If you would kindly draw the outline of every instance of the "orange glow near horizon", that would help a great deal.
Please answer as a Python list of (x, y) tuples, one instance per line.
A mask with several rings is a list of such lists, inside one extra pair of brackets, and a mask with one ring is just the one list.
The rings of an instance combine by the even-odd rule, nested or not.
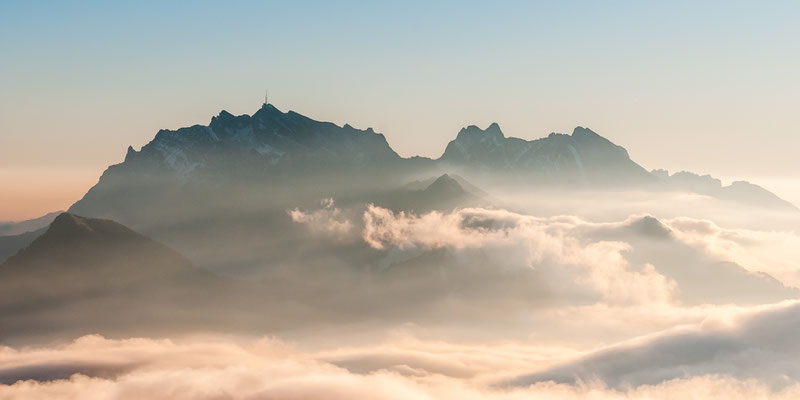
[(60, 210), (65, 210), (84, 195), (88, 189), (96, 183), (99, 176), (98, 171), (85, 169), (1, 168), (0, 173), (0, 204), (0, 221), (20, 221), (39, 217), (47, 213)]

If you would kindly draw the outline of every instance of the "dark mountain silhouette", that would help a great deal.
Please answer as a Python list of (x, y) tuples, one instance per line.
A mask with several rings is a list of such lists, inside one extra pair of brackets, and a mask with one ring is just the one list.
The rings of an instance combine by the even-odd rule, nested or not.
[(626, 185), (638, 185), (651, 183), (655, 180), (647, 171), (630, 159), (626, 150), (616, 145), (587, 128), (577, 127), (571, 135), (552, 133), (547, 137), (531, 141), (510, 137), (505, 137), (498, 124), (494, 123), (484, 130), (472, 125), (462, 129), (454, 140), (449, 143), (439, 162), (475, 173), (491, 174), (503, 172), (505, 179), (523, 177), (528, 180), (560, 186), (575, 187), (604, 187)]
[[(46, 335), (50, 332), (69, 332), (74, 334), (123, 332), (127, 330), (152, 332), (175, 327), (208, 324), (208, 320), (224, 321), (230, 312), (258, 302), (251, 300), (259, 291), (192, 266), (191, 262), (177, 252), (114, 221), (82, 217), (63, 212), (52, 223), (47, 230), (27, 247), (0, 265), (0, 339)], [(211, 312), (222, 308), (228, 312)]]
[(213, 210), (239, 210), (262, 209), (267, 204), (281, 204), (277, 209), (340, 194), (352, 195), (380, 187), (388, 188), (406, 179), (399, 176), (393, 178), (403, 166), (424, 165), (424, 159), (409, 160), (400, 158), (390, 147), (383, 136), (370, 129), (360, 130), (347, 125), (340, 127), (328, 122), (319, 122), (291, 111), (285, 113), (267, 104), (252, 116), (246, 115), (235, 116), (223, 111), (206, 126), (197, 125), (172, 131), (160, 130), (153, 140), (138, 151), (129, 148), (124, 161), (107, 169), (97, 184), (68, 210), (72, 213), (113, 219), (141, 230), (152, 231), (154, 226), (177, 221), (194, 221)]
[(232, 167), (232, 156), (252, 158), (269, 165), (295, 169), (305, 169), (320, 165), (332, 164), (337, 167), (343, 165), (362, 166), (399, 159), (398, 155), (390, 148), (383, 135), (376, 133), (371, 129), (358, 130), (348, 125), (340, 127), (328, 122), (315, 121), (292, 111), (283, 113), (271, 105), (266, 104), (252, 116), (246, 115), (235, 116), (225, 111), (213, 118), (208, 126), (197, 125), (175, 131), (161, 130), (153, 140), (138, 152), (129, 147), (126, 162), (145, 160), (163, 163), (168, 170), (184, 178), (193, 173), (208, 173), (213, 175), (218, 168)]
[[(626, 150), (587, 128), (577, 127), (570, 135), (553, 133), (544, 138), (529, 141), (505, 136), (496, 123), (483, 130), (473, 125), (462, 129), (437, 161), (420, 157), (402, 158), (391, 149), (384, 136), (373, 131), (316, 121), (292, 111), (285, 113), (266, 103), (256, 114), (235, 116), (223, 111), (206, 126), (197, 125), (172, 131), (162, 130), (138, 152), (130, 147), (124, 161), (107, 169), (97, 184), (68, 210), (73, 213), (114, 219), (149, 233), (168, 226), (195, 221), (218, 211), (261, 214), (269, 207), (278, 216), (285, 208), (313, 204), (325, 197), (365, 198), (397, 187), (415, 177), (437, 175), (445, 171), (454, 171), (482, 184), (505, 184), (513, 188), (601, 189), (632, 188), (655, 190), (671, 187), (669, 182), (680, 182), (679, 176), (666, 182), (659, 173), (649, 173), (631, 159)], [(768, 192), (739, 185), (718, 192), (718, 197), (738, 199), (767, 207), (783, 204)], [(704, 191), (708, 182), (677, 185), (683, 190)]]
[(29, 246), (10, 258), (0, 266), (0, 280), (5, 287), (2, 291), (3, 304), (7, 305), (33, 295), (55, 298), (100, 290), (114, 291), (120, 288), (145, 282), (162, 281), (195, 272), (188, 260), (173, 250), (110, 220), (86, 218), (63, 212), (53, 222), (44, 234), (34, 240)]

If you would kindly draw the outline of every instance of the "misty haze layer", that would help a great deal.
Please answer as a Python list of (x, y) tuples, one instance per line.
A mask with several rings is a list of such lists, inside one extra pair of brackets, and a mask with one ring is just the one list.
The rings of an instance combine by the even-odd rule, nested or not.
[(123, 162), (108, 168), (95, 185), (65, 213), (0, 227), (0, 337), (9, 347), (0, 348), (0, 395), (11, 398), (79, 397), (88, 391), (98, 398), (316, 398), (530, 398), (703, 398), (714, 392), (730, 398), (793, 397), (800, 391), (796, 340), (800, 278), (800, 237), (793, 229), (800, 220), (798, 208), (753, 183), (739, 182), (726, 186), (714, 178), (686, 172), (646, 171), (624, 149), (585, 127), (531, 141), (504, 136), (498, 125), (463, 128), (438, 159), (398, 157), (380, 133), (319, 121), (266, 104), (252, 116), (221, 113), (208, 125), (161, 131), (138, 151), (130, 147)]

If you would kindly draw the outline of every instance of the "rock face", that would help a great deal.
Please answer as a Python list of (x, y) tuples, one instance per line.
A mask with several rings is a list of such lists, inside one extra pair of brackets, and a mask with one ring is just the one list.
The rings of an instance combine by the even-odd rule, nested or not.
[(173, 131), (160, 130), (153, 140), (138, 151), (129, 148), (124, 162), (109, 167), (90, 191), (68, 210), (72, 213), (110, 218), (139, 229), (146, 229), (165, 220), (190, 220), (211, 210), (228, 209), (248, 209), (269, 203), (297, 201), (303, 198), (317, 198), (339, 192), (356, 192), (362, 186), (384, 181), (403, 161), (390, 147), (383, 136), (370, 129), (359, 130), (347, 125), (340, 127), (328, 122), (318, 122), (291, 111), (284, 113), (267, 103), (253, 115), (234, 116), (224, 111), (212, 119), (208, 126), (198, 125)]
[(246, 115), (235, 116), (225, 111), (212, 118), (208, 126), (197, 125), (172, 131), (160, 130), (153, 140), (138, 152), (129, 147), (125, 163), (143, 160), (160, 163), (168, 171), (185, 179), (205, 173), (212, 175), (220, 169), (233, 167), (244, 158), (264, 166), (305, 169), (316, 166), (342, 165), (363, 167), (380, 162), (393, 161), (400, 158), (389, 146), (384, 136), (370, 129), (358, 130), (348, 125), (339, 127), (331, 123), (315, 121), (292, 111), (284, 113), (270, 104), (266, 104), (252, 116)]
[(468, 171), (481, 172), (487, 174), (504, 174), (511, 177), (522, 177), (539, 182), (570, 187), (603, 187), (625, 185), (635, 185), (651, 183), (655, 180), (648, 172), (630, 159), (626, 150), (616, 145), (587, 128), (577, 127), (571, 135), (553, 133), (545, 138), (529, 141), (517, 138), (505, 137), (497, 124), (493, 123), (484, 131), (473, 125), (461, 130), (455, 140), (451, 141), (439, 161), (445, 164)]

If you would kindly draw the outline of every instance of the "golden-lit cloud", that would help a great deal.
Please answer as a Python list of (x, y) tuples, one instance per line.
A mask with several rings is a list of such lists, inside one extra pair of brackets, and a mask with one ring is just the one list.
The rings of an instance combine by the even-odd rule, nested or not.
[(796, 301), (741, 310), (731, 314), (729, 320), (672, 329), (592, 352), (579, 352), (555, 346), (505, 343), (456, 343), (447, 341), (425, 340), (402, 334), (387, 337), (384, 342), (306, 351), (295, 345), (274, 339), (196, 338), (165, 340), (135, 338), (114, 340), (90, 335), (60, 346), (17, 349), (0, 348), (0, 397), (6, 399), (300, 399), (328, 398), (333, 399), (371, 398), (376, 399), (521, 399), (536, 398), (559, 399), (706, 399), (710, 396), (728, 399), (774, 398), (791, 399), (800, 396), (800, 369), (794, 365), (799, 349), (792, 337), (800, 320)]
[(340, 209), (335, 206), (334, 199), (327, 198), (320, 201), (322, 208), (314, 211), (302, 211), (298, 208), (296, 208), (286, 211), (294, 222), (306, 225), (314, 233), (330, 235), (337, 237), (341, 237), (348, 234), (352, 230), (353, 225), (347, 218)]

